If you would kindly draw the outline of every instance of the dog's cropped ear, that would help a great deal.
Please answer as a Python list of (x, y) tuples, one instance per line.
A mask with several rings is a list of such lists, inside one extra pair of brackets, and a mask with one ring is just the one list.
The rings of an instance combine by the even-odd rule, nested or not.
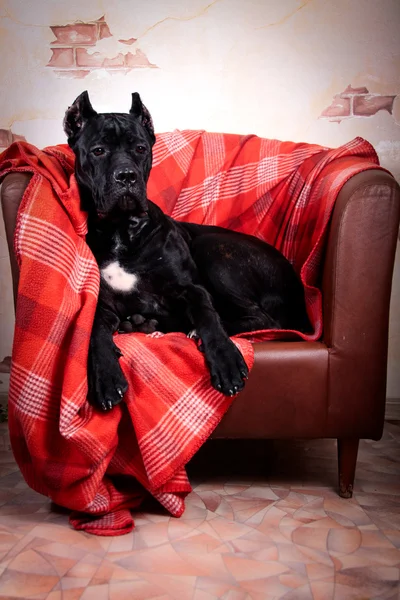
[(132, 93), (132, 103), (130, 111), (129, 110), (130, 114), (139, 119), (140, 119), (141, 123), (145, 128), (149, 135), (152, 143), (155, 143), (155, 138), (153, 122), (150, 113), (141, 100), (139, 93), (135, 92), (136, 93)]
[(89, 119), (97, 114), (90, 102), (88, 92), (85, 91), (79, 95), (71, 106), (66, 111), (63, 124), (64, 126), (64, 130), (68, 138), (68, 143), (72, 144), (76, 137), (82, 130)]

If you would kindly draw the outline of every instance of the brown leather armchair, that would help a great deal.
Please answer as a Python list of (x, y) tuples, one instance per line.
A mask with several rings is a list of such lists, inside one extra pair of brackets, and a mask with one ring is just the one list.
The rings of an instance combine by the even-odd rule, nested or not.
[[(383, 430), (385, 406), (389, 308), (393, 268), (400, 214), (400, 189), (392, 176), (380, 170), (370, 170), (354, 176), (344, 185), (337, 199), (331, 222), (321, 280), (324, 312), (324, 335), (320, 342), (266, 342), (255, 345), (255, 364), (245, 390), (236, 400), (213, 434), (213, 438), (338, 438), (339, 494), (347, 499), (352, 495), (359, 438), (380, 439)], [(3, 213), (9, 247), (15, 298), (18, 284), (18, 269), (13, 252), (13, 238), (18, 207), (30, 178), (29, 174), (18, 173), (5, 176), (1, 191)]]

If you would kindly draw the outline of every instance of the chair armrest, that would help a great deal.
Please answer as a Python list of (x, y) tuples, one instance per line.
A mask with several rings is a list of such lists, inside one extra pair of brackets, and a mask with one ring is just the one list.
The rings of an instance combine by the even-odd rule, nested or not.
[(386, 391), (389, 309), (393, 270), (400, 215), (400, 188), (392, 176), (380, 170), (369, 170), (352, 177), (342, 188), (336, 201), (329, 232), (323, 274), (324, 340), (329, 349), (329, 375), (328, 388), (329, 396), (328, 419), (334, 425), (339, 423), (343, 434), (355, 435), (360, 426), (360, 414), (364, 425), (362, 437), (380, 438), (383, 423)]
[(14, 304), (16, 303), (19, 275), (19, 270), (15, 256), (14, 247), (14, 235), (18, 210), (26, 188), (31, 180), (32, 174), (20, 172), (6, 175), (1, 186), (1, 202), (6, 235), (10, 258), (10, 262), (13, 282)]

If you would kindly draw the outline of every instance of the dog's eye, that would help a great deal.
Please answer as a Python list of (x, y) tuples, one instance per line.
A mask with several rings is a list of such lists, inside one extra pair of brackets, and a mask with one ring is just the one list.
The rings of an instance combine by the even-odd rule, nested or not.
[(146, 151), (146, 147), (142, 145), (139, 145), (136, 147), (136, 151), (140, 154), (144, 154)]
[(100, 147), (97, 147), (93, 149), (92, 152), (95, 156), (100, 156), (104, 154), (105, 152), (104, 148)]

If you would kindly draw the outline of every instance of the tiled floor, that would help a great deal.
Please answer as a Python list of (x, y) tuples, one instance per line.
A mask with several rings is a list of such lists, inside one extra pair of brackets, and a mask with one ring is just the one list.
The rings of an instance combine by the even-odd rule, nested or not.
[(159, 507), (151, 506), (136, 515), (136, 529), (123, 537), (102, 538), (71, 530), (65, 512), (53, 508), (47, 500), (27, 488), (10, 454), (6, 424), (0, 427), (0, 597), (58, 600), (139, 600), (144, 599), (211, 600), (216, 598), (239, 600), (283, 598), (296, 600), (399, 599), (400, 535), (400, 423), (386, 423), (384, 438), (379, 442), (361, 442), (354, 500), (341, 500), (336, 493), (336, 448), (333, 440), (298, 442), (209, 442), (191, 464), (190, 472), (195, 491), (187, 498), (187, 510), (181, 519), (169, 518)]

